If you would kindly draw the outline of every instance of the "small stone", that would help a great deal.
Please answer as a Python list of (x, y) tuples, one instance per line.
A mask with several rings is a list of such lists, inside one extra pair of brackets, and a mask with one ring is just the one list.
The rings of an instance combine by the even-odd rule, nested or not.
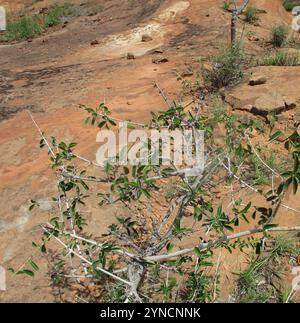
[(251, 86), (260, 85), (264, 84), (268, 81), (267, 80), (266, 78), (262, 76), (257, 76), (259, 77), (252, 77), (249, 82), (248, 84)]
[(163, 49), (158, 48), (156, 49), (155, 49), (151, 52), (154, 54), (163, 54), (164, 50), (163, 52)]
[(248, 39), (250, 41), (255, 41), (256, 42), (260, 40), (260, 38), (256, 36), (249, 36)]
[(98, 40), (94, 40), (91, 42), (91, 46), (98, 45), (99, 43), (99, 41)]
[(142, 36), (142, 42), (148, 42), (153, 40), (152, 37), (146, 34), (145, 34), (143, 35)]
[(157, 57), (159, 58), (154, 58), (152, 59), (152, 63), (157, 64), (165, 63), (169, 61), (168, 58), (164, 57)]
[(127, 59), (131, 60), (129, 59), (135, 59), (135, 55), (132, 53), (127, 53)]
[(194, 73), (191, 69), (188, 69), (184, 70), (181, 74), (181, 76), (182, 78), (192, 76), (194, 75)]

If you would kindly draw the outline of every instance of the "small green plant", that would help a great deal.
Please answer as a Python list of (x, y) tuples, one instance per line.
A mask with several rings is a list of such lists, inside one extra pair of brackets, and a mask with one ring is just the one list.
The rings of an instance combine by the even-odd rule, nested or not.
[(45, 21), (44, 24), (46, 28), (58, 25), (60, 24), (63, 17), (65, 17), (70, 16), (74, 14), (74, 9), (72, 5), (68, 4), (63, 4), (65, 5), (56, 5), (51, 8), (45, 17)]
[(287, 41), (289, 30), (287, 26), (283, 25), (276, 25), (278, 26), (274, 26), (272, 30), (272, 36), (271, 40), (272, 44), (276, 47), (281, 47), (287, 43)]
[(224, 10), (228, 11), (230, 7), (230, 2), (228, 1), (224, 1), (223, 4), (223, 10)]
[(283, 6), (284, 6), (286, 10), (291, 11), (295, 6), (299, 6), (300, 4), (300, 0), (283, 0)]
[(269, 184), (270, 182), (270, 178), (269, 180), (268, 175), (265, 171), (265, 168), (262, 166), (260, 162), (256, 156), (251, 156), (250, 161), (252, 162), (251, 169), (249, 173), (250, 176), (252, 177), (253, 181), (252, 185), (256, 186), (265, 185)]
[(244, 52), (241, 46), (232, 46), (226, 49), (221, 55), (210, 58), (211, 68), (202, 68), (202, 75), (205, 83), (210, 87), (215, 90), (216, 90), (229, 85), (235, 83), (241, 79), (244, 75), (243, 70), (243, 65), (245, 58)]
[(38, 17), (34, 16), (35, 17), (24, 17), (16, 21), (10, 22), (8, 22), (7, 27), (7, 29), (5, 33), (4, 38), (6, 41), (17, 40), (28, 39), (41, 34), (44, 30), (42, 26)]
[(258, 20), (258, 12), (257, 8), (250, 6), (246, 8), (245, 14), (245, 18), (246, 22), (251, 23), (253, 23)]
[(259, 64), (259, 65), (268, 66), (296, 66), (300, 65), (300, 55), (297, 53), (291, 53), (280, 51), (275, 51), (277, 52), (272, 52), (268, 54), (263, 58)]
[(75, 9), (73, 5), (67, 4), (61, 5), (55, 5), (50, 8), (47, 12), (43, 14), (39, 14), (31, 16), (26, 16), (13, 20), (9, 19), (7, 26), (7, 29), (4, 34), (0, 39), (4, 41), (9, 41), (29, 39), (37, 36), (41, 34), (51, 27), (61, 24), (63, 17), (73, 16), (75, 13)]
[[(257, 244), (257, 254), (252, 256), (246, 269), (239, 274), (237, 297), (239, 302), (246, 303), (257, 303), (280, 302), (283, 298), (282, 296), (284, 291), (274, 287), (275, 286), (280, 286), (279, 281), (280, 277), (285, 271), (283, 258), (296, 251), (297, 249), (294, 242), (288, 237), (280, 235), (266, 243), (267, 239)], [(264, 251), (261, 251), (260, 248), (264, 248)]]
[(163, 281), (157, 291), (158, 292), (162, 293), (164, 297), (164, 302), (168, 302), (172, 300), (172, 297), (174, 288), (176, 288), (177, 284), (176, 280), (174, 277), (170, 277), (172, 278), (169, 278), (165, 281)]

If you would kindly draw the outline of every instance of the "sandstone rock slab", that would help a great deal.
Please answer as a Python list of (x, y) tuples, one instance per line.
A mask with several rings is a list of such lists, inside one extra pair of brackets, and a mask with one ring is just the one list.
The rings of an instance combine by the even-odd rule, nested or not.
[(249, 80), (246, 79), (232, 89), (226, 92), (225, 97), (226, 102), (230, 104), (233, 109), (246, 111), (258, 115), (266, 116), (273, 113), (278, 114), (291, 109), (300, 108), (300, 89), (298, 85), (298, 81), (300, 77), (300, 67), (258, 67), (253, 69), (251, 79), (257, 81), (263, 78), (268, 81), (255, 87), (249, 86)]

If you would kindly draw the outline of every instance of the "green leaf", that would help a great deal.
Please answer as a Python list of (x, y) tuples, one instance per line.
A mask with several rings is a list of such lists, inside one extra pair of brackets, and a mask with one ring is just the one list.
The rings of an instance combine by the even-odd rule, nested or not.
[(106, 123), (106, 121), (103, 121), (98, 124), (98, 128), (103, 128), (103, 127)]
[(277, 227), (279, 225), (277, 224), (267, 224), (263, 226), (263, 230), (265, 231), (270, 229), (273, 228)]
[(46, 252), (46, 247), (44, 243), (41, 247), (41, 252), (44, 253)]
[(33, 204), (29, 207), (29, 211), (32, 211), (35, 206), (35, 204)]
[(151, 198), (151, 195), (149, 191), (145, 189), (141, 189), (141, 190), (148, 199)]
[(293, 180), (293, 193), (296, 194), (298, 190), (299, 180), (297, 177), (294, 177)]
[(171, 252), (174, 246), (172, 243), (168, 243), (166, 247), (167, 251), (167, 252)]
[(89, 188), (87, 184), (82, 180), (80, 180), (81, 185), (87, 190), (89, 190)]
[(32, 260), (29, 260), (29, 264), (31, 265), (34, 270), (38, 271), (39, 269), (38, 265)]
[(298, 171), (299, 169), (299, 159), (297, 155), (295, 155), (294, 158), (294, 173), (295, 175)]
[(279, 130), (277, 131), (270, 137), (269, 142), (270, 143), (276, 140), (283, 135), (283, 132)]
[(26, 269), (19, 271), (15, 274), (20, 275), (27, 275), (31, 277), (34, 277), (34, 272), (30, 270)]
[(200, 249), (197, 247), (196, 246), (193, 250), (197, 257), (200, 258), (201, 258), (202, 255)]

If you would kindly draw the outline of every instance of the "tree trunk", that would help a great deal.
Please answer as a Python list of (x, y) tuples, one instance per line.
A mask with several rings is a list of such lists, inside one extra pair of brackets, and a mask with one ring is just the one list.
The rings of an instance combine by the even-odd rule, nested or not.
[(237, 10), (233, 10), (232, 12), (231, 25), (231, 43), (232, 45), (236, 44), (236, 40), (237, 26)]

